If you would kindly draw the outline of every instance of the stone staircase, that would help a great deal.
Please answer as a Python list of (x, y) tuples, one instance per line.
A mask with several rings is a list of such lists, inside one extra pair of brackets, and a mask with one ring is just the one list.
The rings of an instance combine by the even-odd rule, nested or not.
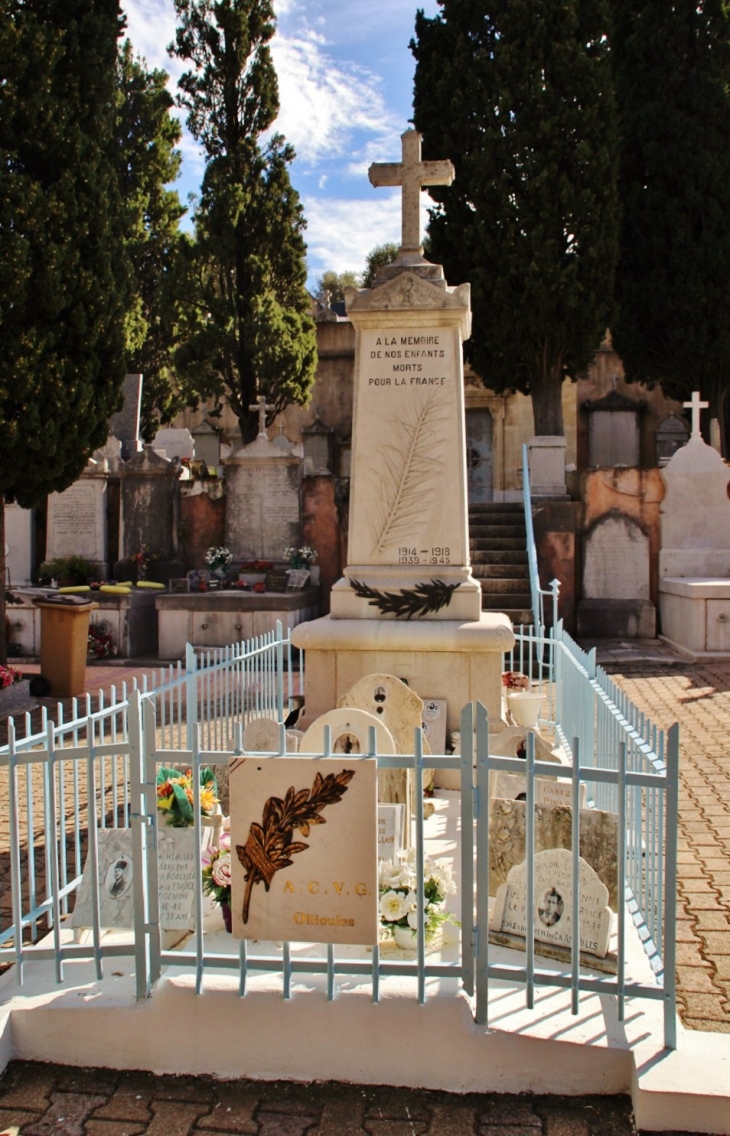
[(524, 511), (522, 503), (491, 503), (469, 506), (469, 524), (472, 573), (480, 582), (482, 590), (482, 610), (505, 612), (515, 624), (532, 624), (531, 600)]

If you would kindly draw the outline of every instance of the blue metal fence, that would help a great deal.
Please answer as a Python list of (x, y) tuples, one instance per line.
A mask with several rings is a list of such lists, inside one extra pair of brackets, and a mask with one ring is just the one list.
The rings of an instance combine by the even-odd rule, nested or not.
[[(59, 982), (67, 958), (93, 958), (100, 976), (106, 956), (134, 955), (138, 996), (148, 996), (164, 966), (194, 966), (199, 990), (207, 970), (221, 968), (238, 973), (240, 994), (245, 994), (251, 972), (280, 972), (285, 997), (296, 973), (326, 974), (328, 997), (335, 997), (339, 975), (370, 975), (373, 999), (379, 999), (381, 978), (395, 973), (414, 977), (419, 1000), (425, 999), (427, 978), (456, 976), (476, 999), (476, 1020), (487, 1021), (490, 979), (506, 978), (524, 983), (528, 1007), (539, 984), (571, 988), (575, 1012), (579, 990), (616, 994), (621, 1016), (626, 996), (664, 999), (666, 1045), (674, 1045), (674, 951), (678, 746), (676, 726), (665, 736), (630, 707), (612, 682), (558, 625), (548, 638), (520, 631), (511, 663), (528, 673), (534, 666), (545, 695), (545, 726), (551, 726), (572, 760), (564, 766), (537, 762), (529, 733), (526, 760), (490, 756), (486, 711), (478, 704), (463, 709), (460, 753), (424, 757), (420, 730), (415, 733), (413, 755), (377, 756), (374, 735), (367, 749), (381, 766), (412, 769), (417, 800), (421, 800), (424, 767), (459, 770), (461, 790), (461, 948), (455, 962), (428, 962), (421, 930), (414, 961), (385, 961), (376, 946), (370, 959), (338, 958), (332, 946), (316, 959), (298, 957), (286, 943), (277, 954), (259, 955), (243, 941), (230, 953), (210, 953), (204, 930), (202, 884), (199, 877), (195, 897), (196, 929), (185, 951), (162, 950), (156, 877), (157, 819), (155, 779), (157, 764), (184, 764), (196, 768), (242, 754), (242, 728), (250, 718), (266, 714), (282, 723), (295, 690), (290, 641), (282, 632), (201, 656), (190, 650), (185, 663), (166, 669), (139, 689), (116, 691), (93, 712), (90, 701), (68, 721), (44, 719), (42, 732), (31, 734), (29, 718), (22, 738), (11, 722), (8, 746), (0, 750), (0, 775), (7, 777), (10, 814), (11, 915), (0, 931), (0, 946), (11, 947), (20, 982), (28, 958), (54, 959)], [(618, 876), (624, 880), (626, 904), (618, 903), (618, 971), (615, 978), (590, 976), (580, 969), (577, 942), (567, 970), (536, 968), (533, 935), (527, 934), (525, 966), (497, 966), (489, 962), (489, 772), (499, 770), (527, 774), (527, 860), (529, 905), (534, 828), (534, 776), (564, 777), (572, 786), (574, 896), (578, 896), (580, 788), (585, 783), (591, 803), (618, 813)], [(132, 827), (135, 864), (135, 929), (126, 942), (103, 940), (97, 893), (89, 943), (71, 942), (63, 923), (80, 881), (84, 854), (96, 865), (98, 831), (105, 827)], [(637, 928), (657, 978), (655, 984), (626, 981), (625, 950), (629, 919)], [(417, 809), (414, 842), (422, 864), (424, 843), (423, 817)]]

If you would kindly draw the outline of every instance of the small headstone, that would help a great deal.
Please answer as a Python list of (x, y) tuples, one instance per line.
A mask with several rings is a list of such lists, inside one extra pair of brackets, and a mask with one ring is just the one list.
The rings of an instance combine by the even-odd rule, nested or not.
[[(490, 837), (489, 847), (490, 895), (496, 895), (499, 886), (506, 881), (511, 868), (524, 860), (526, 852), (526, 830), (525, 801), (491, 798), (489, 813)], [(615, 911), (618, 906), (617, 833), (617, 814), (594, 809), (580, 809), (580, 855), (591, 867), (607, 887), (611, 905)], [(572, 845), (572, 810), (568, 805), (535, 805), (535, 850), (541, 852), (551, 849), (569, 849)]]
[(218, 470), (221, 462), (221, 448), (220, 435), (207, 421), (203, 421), (200, 425), (191, 432), (194, 442), (196, 459), (202, 460), (209, 470)]
[(266, 591), (274, 593), (286, 593), (289, 580), (288, 572), (284, 570), (274, 570), (266, 573), (264, 582)]
[[(376, 784), (377, 764), (374, 759), (348, 762), (344, 755), (341, 760), (302, 760), (282, 757), (233, 760), (231, 767), (232, 932), (237, 938), (326, 943), (376, 944), (378, 937), (378, 902)], [(272, 809), (272, 802), (298, 801), (295, 806)]]
[(253, 719), (246, 724), (243, 735), (243, 748), (246, 753), (280, 753), (280, 727), (278, 722), (272, 718), (261, 717)]
[(198, 590), (189, 588), (189, 582), (187, 577), (175, 577), (170, 579), (169, 584), (169, 589), (171, 593), (176, 594), (186, 593), (190, 590)]
[[(569, 956), (573, 938), (573, 901), (572, 854), (564, 849), (557, 848), (536, 853), (534, 863), (534, 936), (536, 953), (561, 958)], [(580, 912), (579, 934), (581, 955), (591, 956), (581, 960), (591, 966), (593, 959), (606, 959), (610, 938), (612, 913), (608, 905), (608, 890), (588, 864), (581, 858), (579, 862)], [(490, 941), (524, 950), (527, 926), (526, 907), (526, 866), (524, 862), (511, 868), (507, 881), (499, 888), (490, 921)]]
[(447, 699), (423, 699), (422, 729), (424, 737), (432, 754), (444, 754), (446, 743)]
[[(555, 779), (544, 777), (534, 777), (534, 799), (536, 805), (572, 807), (572, 786), (568, 779)], [(496, 771), (490, 775), (490, 797), (508, 800), (524, 800), (526, 795), (526, 776)], [(580, 783), (580, 807), (585, 809), (587, 793), (585, 783)]]
[[(305, 732), (300, 744), (300, 753), (322, 753), (324, 749), (324, 731), (326, 726), (330, 726), (331, 746), (332, 753), (345, 754), (353, 753), (361, 754), (370, 752), (370, 729), (374, 726), (377, 753), (386, 756), (394, 755), (397, 751), (393, 737), (383, 721), (361, 709), (353, 708), (343, 708), (330, 711), (316, 719)], [(379, 789), (380, 777), (388, 770), (379, 770)]]
[(189, 430), (180, 428), (166, 428), (159, 429), (155, 437), (153, 444), (154, 449), (169, 459), (176, 458), (192, 460), (196, 456), (194, 440)]
[(103, 470), (105, 462), (106, 468), (111, 474), (118, 474), (122, 461), (122, 443), (120, 439), (110, 434), (104, 446), (94, 451), (92, 458), (97, 461)]
[[(510, 726), (497, 733), (489, 735), (489, 751), (492, 756), (526, 757), (526, 740), (527, 730), (522, 726)], [(563, 763), (559, 753), (550, 748), (536, 729), (534, 733), (535, 752), (535, 761), (546, 761), (554, 763)]]
[(378, 858), (396, 861), (398, 853), (405, 847), (404, 812), (404, 806), (397, 804), (378, 804)]

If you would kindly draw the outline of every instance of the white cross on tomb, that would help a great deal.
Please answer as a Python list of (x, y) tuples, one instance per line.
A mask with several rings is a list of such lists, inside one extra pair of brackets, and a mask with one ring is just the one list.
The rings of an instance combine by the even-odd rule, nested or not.
[(700, 415), (701, 409), (709, 407), (709, 402), (701, 401), (700, 391), (693, 391), (691, 401), (682, 403), (684, 408), (691, 408), (692, 414), (692, 425), (691, 440), (702, 439), (700, 428)]
[(374, 187), (398, 185), (402, 187), (402, 235), (399, 256), (409, 252), (421, 255), (423, 251), (420, 236), (420, 191), (422, 186), (435, 185), (451, 185), (455, 177), (454, 165), (449, 160), (421, 161), (421, 135), (411, 128), (402, 135), (402, 160), (398, 163), (373, 163), (368, 170), (369, 180)]
[(259, 421), (258, 438), (267, 439), (266, 428), (266, 412), (276, 409), (273, 405), (267, 405), (264, 396), (259, 396), (256, 404), (249, 407), (250, 412), (257, 412), (259, 416)]

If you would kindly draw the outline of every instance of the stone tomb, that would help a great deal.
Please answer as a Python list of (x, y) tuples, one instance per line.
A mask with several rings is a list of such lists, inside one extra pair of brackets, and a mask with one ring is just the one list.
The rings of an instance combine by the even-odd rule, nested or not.
[[(534, 940), (536, 953), (567, 961), (570, 957), (573, 939), (573, 899), (572, 854), (564, 849), (557, 848), (536, 853), (534, 868)], [(616, 969), (615, 955), (608, 956), (612, 919), (612, 912), (608, 904), (608, 890), (588, 864), (581, 858), (579, 864), (580, 912), (579, 934), (581, 961), (583, 965), (613, 973)], [(523, 861), (511, 869), (506, 883), (500, 885), (490, 920), (490, 941), (502, 945), (524, 950), (527, 927), (527, 912), (526, 865)]]
[(240, 449), (225, 461), (227, 496), (225, 543), (236, 559), (247, 561), (259, 559), (281, 560), (285, 548), (299, 545), (300, 532), (300, 499), (299, 484), (301, 460), (288, 445), (286, 450), (269, 442), (261, 433), (254, 442)]
[(234, 760), (230, 766), (233, 933), (237, 938), (325, 943), (375, 944), (378, 940), (377, 811), (376, 788), (377, 761), (361, 758), (349, 763), (343, 753), (341, 761), (277, 757)]
[(96, 575), (103, 580), (107, 575), (107, 498), (108, 474), (101, 464), (91, 459), (80, 478), (63, 493), (51, 493), (48, 499), (46, 551), (45, 559), (50, 560), (72, 556), (81, 556), (90, 562)]
[(419, 134), (405, 132), (401, 163), (374, 164), (368, 174), (373, 185), (403, 185), (402, 240), (398, 258), (379, 273), (372, 289), (346, 290), (347, 310), (356, 332), (351, 489), (347, 568), (332, 590), (330, 615), (294, 630), (293, 643), (307, 651), (305, 703), (308, 721), (331, 708), (362, 676), (384, 672), (407, 681), (412, 690), (436, 692), (448, 702), (447, 728), (456, 729), (464, 702), (478, 698), (485, 702), (493, 720), (500, 719), (501, 656), (515, 641), (508, 616), (481, 612), (481, 587), (470, 571), (462, 345), (471, 332), (470, 286), (447, 287), (441, 267), (424, 260), (419, 231), (420, 186), (428, 184), (449, 184), (455, 174), (450, 162), (421, 162)]
[(182, 468), (178, 462), (166, 460), (157, 454), (152, 445), (145, 445), (143, 451), (125, 463), (120, 470), (121, 488), (120, 558), (122, 562), (132, 560), (146, 545), (155, 558), (150, 567), (150, 575), (161, 582), (167, 582), (172, 576), (179, 577), (182, 571), (179, 553), (180, 504), (177, 484)]
[(693, 434), (687, 445), (677, 451), (660, 473), (667, 488), (660, 515), (661, 545), (659, 564), (659, 601), (662, 637), (693, 658), (730, 655), (730, 468), (713, 447), (706, 445), (699, 434), (699, 402), (696, 412), (693, 405)]
[(615, 511), (603, 517), (592, 527), (585, 540), (583, 574), (583, 598), (578, 605), (578, 634), (589, 637), (622, 636), (629, 638), (654, 638), (656, 633), (656, 610), (650, 599), (650, 562), (649, 537), (634, 520)]
[[(499, 887), (505, 882), (512, 867), (525, 859), (526, 847), (526, 805), (524, 800), (494, 798), (490, 800), (489, 823), (490, 832), (489, 851), (489, 895), (496, 895)], [(593, 809), (580, 809), (580, 855), (607, 887), (610, 905), (616, 911), (618, 902), (617, 839), (617, 814)], [(572, 845), (572, 810), (568, 804), (548, 805), (537, 804), (535, 808), (535, 850), (539, 852), (555, 849), (570, 849)], [(545, 787), (541, 786), (535, 791), (543, 795)]]

